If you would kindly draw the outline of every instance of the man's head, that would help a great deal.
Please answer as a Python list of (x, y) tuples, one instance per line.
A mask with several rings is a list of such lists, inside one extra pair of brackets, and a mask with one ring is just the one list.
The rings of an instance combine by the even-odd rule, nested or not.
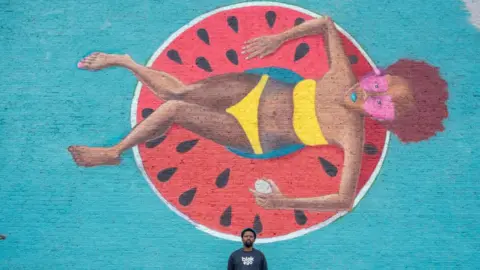
[(242, 231), (241, 236), (244, 247), (245, 247), (249, 248), (253, 246), (253, 242), (254, 243), (256, 238), (256, 234), (254, 230), (250, 228), (247, 228)]

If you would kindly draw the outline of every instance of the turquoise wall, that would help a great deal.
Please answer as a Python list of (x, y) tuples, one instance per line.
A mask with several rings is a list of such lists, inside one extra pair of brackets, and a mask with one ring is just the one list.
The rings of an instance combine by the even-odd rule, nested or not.
[[(132, 99), (137, 80), (125, 70), (115, 68), (97, 72), (79, 71), (76, 62), (90, 52), (128, 53), (140, 63), (146, 63), (167, 37), (195, 18), (214, 9), (241, 1), (58, 1), (0, 1), (0, 49), (3, 54), (0, 64), (1, 99), (0, 122), (1, 137), (0, 186), (0, 233), (8, 237), (0, 243), (0, 269), (225, 269), (229, 253), (239, 247), (239, 243), (215, 237), (197, 229), (172, 211), (156, 196), (136, 166), (132, 151), (124, 155), (122, 165), (115, 167), (78, 168), (66, 150), (70, 144), (102, 145), (115, 143), (129, 132)], [(363, 0), (349, 1), (283, 1), (320, 14), (328, 14), (355, 38), (377, 65), (385, 66), (403, 57), (424, 59), (438, 67), (449, 85), (449, 116), (445, 123), (446, 130), (427, 141), (405, 145), (392, 135), (385, 161), (375, 183), (353, 212), (324, 228), (291, 240), (257, 245), (265, 254), (272, 269), (475, 269), (480, 266), (478, 255), (480, 243), (477, 233), (480, 223), (478, 160), (480, 112), (479, 93), (480, 31), (468, 22), (470, 16), (462, 1), (371, 1)]]

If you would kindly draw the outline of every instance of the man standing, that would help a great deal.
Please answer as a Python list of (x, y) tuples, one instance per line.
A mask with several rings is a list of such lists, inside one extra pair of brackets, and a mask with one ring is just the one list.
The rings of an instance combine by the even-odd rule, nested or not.
[(256, 234), (254, 230), (250, 228), (247, 228), (242, 231), (241, 236), (243, 244), (243, 248), (238, 249), (231, 254), (228, 261), (228, 270), (268, 270), (267, 265), (267, 261), (263, 253), (258, 250), (253, 248), (253, 244), (256, 238)]

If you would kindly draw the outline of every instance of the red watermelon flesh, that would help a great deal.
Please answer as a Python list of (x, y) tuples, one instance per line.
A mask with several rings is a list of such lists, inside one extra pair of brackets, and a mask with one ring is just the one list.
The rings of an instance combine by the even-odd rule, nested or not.
[[(154, 187), (169, 204), (197, 225), (202, 225), (211, 232), (236, 238), (243, 228), (251, 226), (257, 230), (259, 239), (269, 239), (290, 234), (323, 223), (337, 213), (287, 210), (267, 210), (257, 205), (249, 189), (254, 187), (255, 180), (265, 177), (274, 180), (285, 195), (296, 197), (314, 197), (338, 192), (343, 166), (343, 151), (331, 146), (308, 147), (286, 156), (269, 159), (252, 159), (241, 157), (229, 151), (225, 147), (203, 138), (175, 124), (165, 135), (160, 138), (137, 147), (145, 173)], [(306, 78), (319, 78), (329, 69), (322, 36), (305, 37), (285, 43), (275, 54), (261, 59), (246, 60), (240, 51), (245, 40), (258, 36), (278, 33), (313, 17), (291, 8), (276, 6), (250, 6), (236, 8), (219, 12), (205, 18), (181, 33), (155, 58), (151, 68), (172, 74), (187, 84), (215, 75), (232, 72), (242, 72), (256, 68), (275, 67), (288, 69)], [(383, 127), (371, 120), (366, 119), (366, 141), (357, 193), (362, 189), (370, 178), (381, 158), (387, 134)], [(153, 95), (144, 84), (139, 95), (136, 112), (136, 122), (140, 122), (164, 102)], [(361, 77), (372, 69), (365, 57), (342, 33), (342, 39), (356, 76)]]

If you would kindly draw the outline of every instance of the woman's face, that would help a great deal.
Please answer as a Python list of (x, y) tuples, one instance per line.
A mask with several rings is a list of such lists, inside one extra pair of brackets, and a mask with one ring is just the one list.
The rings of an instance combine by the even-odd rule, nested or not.
[(402, 78), (393, 76), (386, 74), (388, 75), (370, 75), (365, 77), (358, 83), (348, 90), (345, 96), (345, 102), (347, 107), (361, 111), (365, 114), (375, 119), (385, 121), (391, 121), (395, 119), (398, 105), (401, 100), (409, 99), (411, 96), (411, 92), (406, 82)]

